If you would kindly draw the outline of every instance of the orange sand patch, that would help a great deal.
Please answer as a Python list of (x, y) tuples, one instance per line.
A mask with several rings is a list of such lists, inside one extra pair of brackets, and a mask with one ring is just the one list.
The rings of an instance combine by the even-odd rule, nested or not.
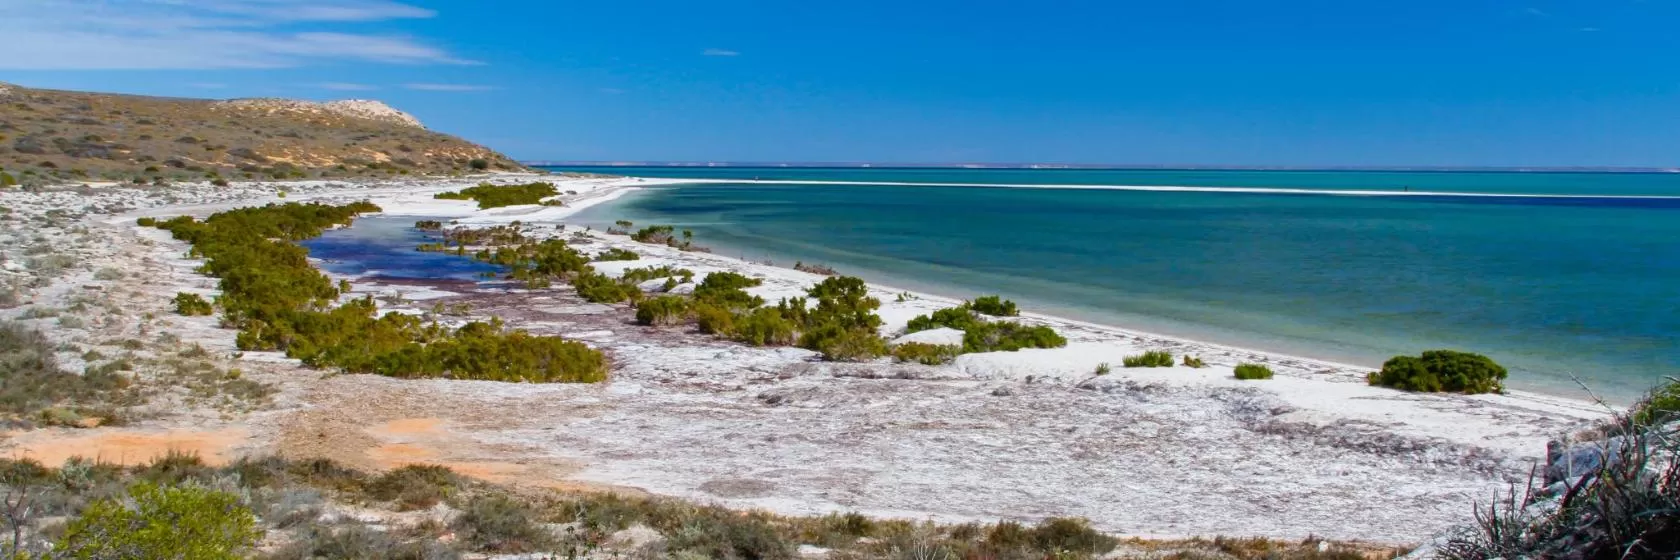
[(87, 430), (67, 433), (55, 430), (10, 433), (11, 441), (5, 452), (9, 457), (34, 459), (48, 466), (62, 465), (68, 458), (79, 457), (126, 465), (145, 464), (158, 457), (177, 452), (197, 455), (207, 464), (224, 465), (236, 456), (234, 449), (249, 439), (249, 432), (241, 427), (214, 431), (158, 431), (113, 429)]
[(367, 430), (371, 435), (380, 436), (423, 435), (438, 434), (443, 420), (436, 418), (408, 418), (391, 421), (376, 427)]

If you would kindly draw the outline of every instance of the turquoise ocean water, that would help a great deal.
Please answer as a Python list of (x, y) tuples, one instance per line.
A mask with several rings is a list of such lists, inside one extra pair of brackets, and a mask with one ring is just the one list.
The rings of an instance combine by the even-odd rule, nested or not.
[[(1373, 366), (1391, 355), (1451, 347), (1483, 353), (1512, 368), (1514, 387), (1579, 395), (1569, 377), (1576, 374), (1602, 393), (1624, 401), (1667, 376), (1680, 374), (1680, 198), (1680, 174), (1256, 171), (709, 168), (609, 168), (571, 170), (653, 177), (729, 179), (736, 182), (649, 188), (586, 211), (577, 218), (600, 226), (622, 219), (692, 228), (700, 242), (726, 254), (759, 260), (819, 262), (875, 280), (956, 297), (996, 292), (1049, 313), (1171, 335)], [(753, 180), (994, 184), (1130, 185), (1559, 195), (1563, 197), (1461, 196), (1350, 196), (1303, 194), (781, 184)]]

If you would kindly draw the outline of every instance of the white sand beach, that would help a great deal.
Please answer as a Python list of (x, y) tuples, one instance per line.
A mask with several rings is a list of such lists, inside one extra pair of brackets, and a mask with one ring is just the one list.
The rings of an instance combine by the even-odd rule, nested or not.
[[(232, 331), (215, 328), (215, 319), (167, 316), (167, 300), (179, 291), (213, 292), (216, 280), (196, 275), (183, 244), (133, 221), (284, 201), (373, 201), (390, 214), (485, 225), (519, 222), (553, 231), (577, 211), (645, 185), (681, 182), (651, 179), (563, 179), (508, 174), (490, 179), (498, 183), (554, 180), (568, 205), (508, 207), (479, 212), (471, 202), (433, 199), (432, 195), (477, 183), (483, 178), (373, 183), (319, 182), (145, 189), (109, 188), (0, 193), (0, 205), (10, 209), (0, 236), (6, 276), (27, 279), (25, 248), (42, 242), (77, 258), (76, 269), (26, 292), (22, 306), (0, 310), (0, 318), (18, 319), (31, 307), (67, 308), (102, 268), (121, 268), (139, 281), (100, 290), (110, 317), (73, 329), (46, 319), (26, 319), (59, 341), (87, 345), (149, 325), (218, 352), (279, 391), (268, 408), (232, 413), (183, 404), (164, 406), (150, 419), (125, 428), (49, 428), (7, 439), (8, 453), (47, 457), (47, 450), (101, 453), (99, 431), (128, 436), (223, 434), (202, 449), (218, 456), (273, 453), (326, 456), (370, 469), (426, 461), (507, 483), (644, 492), (792, 514), (852, 511), (894, 517), (984, 521), (1081, 515), (1102, 529), (1130, 536), (1308, 536), (1412, 544), (1471, 516), (1473, 503), (1522, 481), (1552, 439), (1579, 429), (1608, 413), (1600, 404), (1524, 392), (1478, 396), (1415, 394), (1367, 386), (1360, 367), (1190, 341), (1029, 313), (1020, 321), (1051, 326), (1070, 340), (1067, 348), (963, 355), (952, 365), (824, 363), (806, 349), (749, 347), (671, 328), (634, 326), (627, 307), (585, 303), (568, 286), (451, 296), (429, 287), (358, 282), (357, 290), (382, 294), (385, 308), (419, 310), (456, 297), (472, 301), (474, 313), (507, 316), (514, 327), (575, 338), (606, 351), (614, 362), (611, 380), (600, 385), (539, 385), (324, 375), (272, 354), (234, 352)], [(632, 267), (669, 265), (697, 272), (734, 271), (764, 280), (753, 292), (769, 300), (799, 295), (822, 276), (567, 227), (563, 235), (589, 237), (580, 250), (632, 249), (642, 258), (594, 265), (610, 276)], [(872, 284), (887, 338), (901, 336), (909, 319), (959, 302)], [(1200, 356), (1211, 368), (1122, 369), (1121, 358), (1149, 349)], [(1265, 363), (1278, 374), (1273, 380), (1237, 381), (1231, 369), (1242, 362)], [(165, 318), (152, 324), (138, 318), (145, 312)], [(1107, 376), (1093, 373), (1103, 363), (1115, 366)]]

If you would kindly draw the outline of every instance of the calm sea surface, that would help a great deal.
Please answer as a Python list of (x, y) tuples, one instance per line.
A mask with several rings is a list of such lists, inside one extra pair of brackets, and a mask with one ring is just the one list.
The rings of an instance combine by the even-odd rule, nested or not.
[[(1680, 374), (1680, 200), (1618, 196), (1680, 196), (1680, 174), (1216, 171), (699, 168), (612, 168), (570, 169), (639, 176), (729, 179), (739, 182), (650, 188), (584, 212), (578, 219), (601, 226), (618, 219), (691, 228), (702, 244), (758, 260), (819, 262), (878, 281), (955, 296), (999, 293), (1040, 311), (1181, 336), (1375, 366), (1389, 356), (1439, 347), (1481, 352), (1514, 369), (1513, 387), (1571, 392), (1576, 374), (1600, 391), (1624, 400), (1667, 376)], [(844, 185), (776, 185), (753, 180), (935, 183), (1133, 185), (1571, 195), (1586, 198), (1332, 195)]]

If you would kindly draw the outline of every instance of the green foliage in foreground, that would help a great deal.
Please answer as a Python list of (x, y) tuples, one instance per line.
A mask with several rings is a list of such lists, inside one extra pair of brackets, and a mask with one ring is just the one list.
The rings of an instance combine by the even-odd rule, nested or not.
[(1509, 375), (1506, 369), (1483, 355), (1447, 350), (1425, 351), (1420, 357), (1398, 356), (1385, 362), (1381, 371), (1368, 375), (1368, 384), (1411, 391), (1426, 392), (1451, 392), (1469, 394), (1504, 392), (1502, 381)]
[[(62, 468), (48, 468), (29, 460), (0, 459), (0, 483), (27, 493), (30, 507), (14, 509), (24, 528), (17, 559), (105, 558), (214, 559), (249, 557), (270, 560), (328, 558), (449, 560), (490, 555), (555, 558), (593, 557), (793, 560), (801, 544), (830, 548), (836, 558), (907, 558), (905, 550), (921, 551), (919, 558), (955, 558), (1083, 560), (1100, 557), (1118, 546), (1117, 540), (1078, 518), (1050, 518), (1032, 525), (1009, 521), (941, 525), (925, 521), (871, 517), (852, 512), (802, 518), (731, 509), (664, 498), (506, 488), (466, 478), (440, 466), (406, 466), (381, 474), (365, 474), (326, 460), (291, 461), (279, 458), (245, 458), (217, 468), (189, 455), (169, 455), (142, 466), (129, 467), (74, 459)], [(1232, 560), (1321, 560), (1361, 557), (1310, 539), (1297, 546), (1258, 539), (1163, 543), (1163, 548), (1204, 550)], [(460, 514), (442, 520), (386, 529), (351, 516), (322, 516), (323, 511), (350, 505), (375, 512), (416, 511), (441, 504)], [(655, 547), (633, 550), (610, 539), (613, 534), (637, 525), (659, 534)], [(51, 519), (69, 519), (61, 536), (51, 526)], [(265, 532), (278, 533), (272, 543), (261, 541)], [(1300, 550), (1287, 555), (1275, 546)], [(565, 524), (565, 531), (551, 530), (552, 524)]]
[(10, 187), (17, 186), (19, 183), (15, 177), (3, 171), (0, 171), (0, 187)]
[(1130, 368), (1149, 367), (1173, 367), (1176, 363), (1173, 356), (1170, 352), (1162, 351), (1149, 351), (1142, 354), (1124, 357), (1122, 362), (1124, 367)]
[(1633, 424), (1643, 427), (1657, 425), (1668, 422), (1680, 415), (1680, 382), (1672, 381), (1653, 390), (1631, 409), (1630, 418)]
[(557, 195), (558, 191), (553, 184), (542, 182), (521, 185), (499, 185), (483, 184), (456, 192), (448, 192), (435, 195), (435, 199), (460, 200), (475, 200), (480, 210), (510, 206), (539, 204), (545, 198)]
[[(379, 317), (371, 296), (332, 306), (342, 289), (307, 263), (307, 251), (293, 242), (319, 235), (328, 226), (347, 225), (360, 213), (380, 210), (366, 201), (342, 206), (294, 203), (239, 209), (216, 214), (201, 222), (182, 216), (157, 225), (193, 246), (193, 253), (206, 259), (200, 271), (221, 278), (221, 302), (226, 322), (241, 330), (236, 341), (241, 350), (279, 350), (312, 366), (401, 377), (437, 377), (505, 381), (558, 382), (594, 382), (604, 380), (608, 366), (603, 355), (580, 343), (504, 330), (499, 321), (470, 323), (452, 332), (413, 316), (392, 312)], [(537, 266), (567, 267), (582, 257), (562, 245), (551, 254), (538, 254)]]
[(1235, 367), (1234, 372), (1234, 378), (1241, 380), (1261, 380), (1273, 378), (1274, 374), (1267, 366), (1258, 364), (1244, 363)]
[(951, 363), (961, 352), (961, 347), (953, 345), (942, 345), (914, 342), (895, 345), (892, 349), (892, 356), (899, 362), (913, 362), (928, 365), (939, 365)]
[(62, 538), (55, 548), (68, 558), (85, 559), (123, 558), (171, 558), (205, 560), (240, 559), (262, 538), (263, 531), (257, 528), (255, 515), (234, 494), (195, 487), (162, 487), (148, 483), (140, 483), (131, 487), (125, 499), (106, 498), (95, 502), (69, 523)]
[(192, 293), (180, 292), (174, 299), (176, 313), (186, 316), (207, 316), (213, 314), (214, 311), (211, 303), (200, 296)]

